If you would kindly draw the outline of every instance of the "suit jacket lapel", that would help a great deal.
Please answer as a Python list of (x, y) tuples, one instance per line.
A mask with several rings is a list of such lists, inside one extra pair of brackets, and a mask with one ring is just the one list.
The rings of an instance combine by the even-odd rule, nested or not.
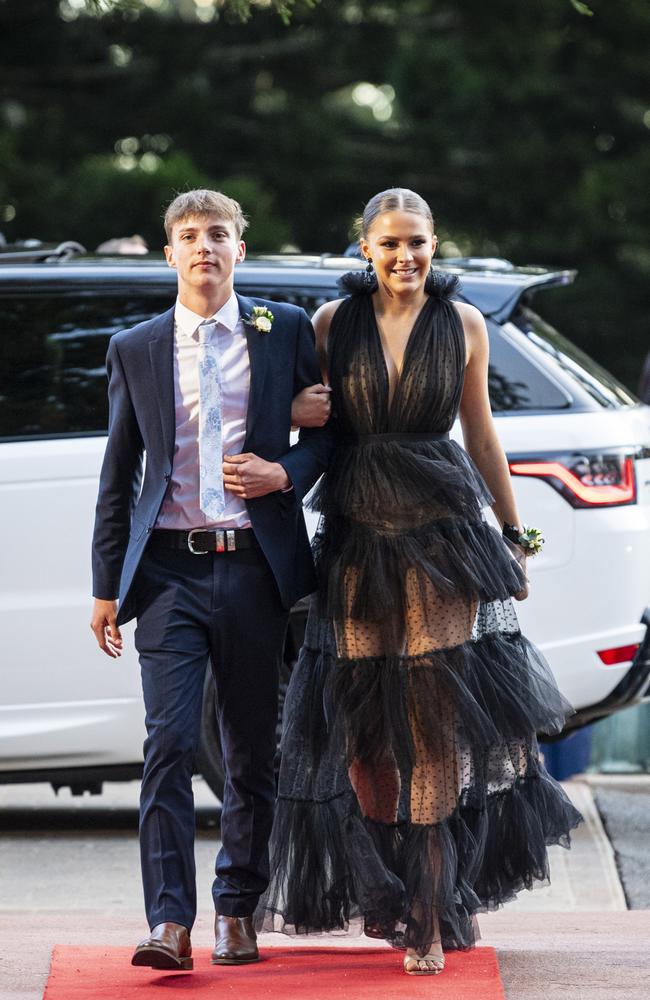
[[(250, 450), (249, 441), (253, 431), (255, 421), (259, 413), (263, 396), (266, 367), (267, 350), (266, 343), (269, 336), (261, 333), (245, 322), (245, 326), (250, 368), (250, 388), (246, 427), (246, 439), (244, 445), (244, 450)], [(241, 316), (244, 320), (250, 316), (255, 304), (252, 300), (237, 294)]]
[(174, 307), (156, 318), (149, 342), (149, 355), (155, 389), (155, 393), (160, 413), (164, 446), (170, 462), (172, 461), (175, 441), (174, 361)]

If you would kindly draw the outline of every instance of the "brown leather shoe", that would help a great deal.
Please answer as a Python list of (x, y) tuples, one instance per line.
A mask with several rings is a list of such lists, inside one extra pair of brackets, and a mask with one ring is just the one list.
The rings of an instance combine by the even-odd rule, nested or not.
[(165, 970), (191, 970), (193, 966), (192, 952), (189, 931), (183, 926), (173, 922), (165, 922), (155, 926), (148, 937), (137, 946), (131, 961), (132, 966), (142, 966)]
[(215, 919), (215, 947), (212, 953), (211, 964), (231, 965), (244, 964), (260, 961), (256, 940), (256, 935), (251, 916), (241, 917), (228, 916), (216, 914)]

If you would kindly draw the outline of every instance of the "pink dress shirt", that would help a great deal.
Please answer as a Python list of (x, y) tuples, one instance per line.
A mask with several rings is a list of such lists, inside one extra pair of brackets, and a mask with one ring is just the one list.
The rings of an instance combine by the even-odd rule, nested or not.
[[(226, 506), (222, 516), (216, 521), (208, 519), (199, 508), (199, 469), (198, 436), (199, 390), (198, 357), (199, 344), (198, 327), (205, 320), (177, 300), (175, 310), (174, 353), (175, 441), (171, 476), (155, 528), (189, 530), (195, 528), (248, 528), (250, 523), (245, 501), (225, 489)], [(250, 370), (246, 335), (235, 293), (213, 317), (218, 324), (214, 332), (221, 368), (222, 394), (222, 443), (224, 455), (241, 453), (245, 441), (250, 382)]]

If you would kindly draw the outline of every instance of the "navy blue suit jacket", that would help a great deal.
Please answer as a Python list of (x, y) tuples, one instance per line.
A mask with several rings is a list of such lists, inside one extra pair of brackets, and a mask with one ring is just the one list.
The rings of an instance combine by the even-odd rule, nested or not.
[[(153, 529), (171, 476), (175, 437), (174, 370), (174, 307), (161, 315), (112, 337), (106, 358), (109, 383), (109, 433), (100, 479), (93, 540), (93, 593), (96, 598), (120, 600), (118, 624), (133, 618), (136, 610), (132, 586), (142, 554)], [(298, 391), (321, 380), (314, 344), (313, 328), (305, 312), (296, 306), (237, 296), (242, 317), (250, 316), (254, 304), (268, 305), (275, 317), (270, 333), (262, 333), (245, 324), (250, 364), (250, 390), (244, 451), (283, 464), (295, 489), (287, 493), (276, 492), (246, 501), (249, 515), (256, 536), (276, 579), (283, 605), (288, 608), (301, 597), (315, 589), (314, 567), (302, 512), (302, 498), (325, 469), (332, 446), (328, 429), (302, 429), (297, 445), (289, 447), (291, 401)]]

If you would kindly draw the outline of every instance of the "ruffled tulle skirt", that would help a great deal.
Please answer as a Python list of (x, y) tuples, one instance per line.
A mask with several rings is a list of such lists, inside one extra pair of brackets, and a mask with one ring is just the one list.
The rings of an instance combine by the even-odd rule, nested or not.
[(271, 882), (257, 912), (257, 927), (298, 933), (344, 929), (357, 917), (393, 945), (424, 950), (439, 936), (446, 948), (468, 948), (474, 941), (474, 913), (503, 904), (521, 890), (548, 879), (547, 845), (564, 844), (581, 818), (559, 785), (547, 774), (539, 757), (536, 733), (559, 733), (571, 709), (559, 692), (543, 656), (520, 632), (511, 598), (522, 586), (522, 572), (498, 533), (485, 522), (480, 509), (491, 500), (485, 484), (464, 451), (451, 441), (341, 449), (316, 500), (324, 515), (324, 528), (316, 547), (322, 586), (312, 600), (304, 645), (293, 672), (286, 699), (277, 810), (271, 845)]

